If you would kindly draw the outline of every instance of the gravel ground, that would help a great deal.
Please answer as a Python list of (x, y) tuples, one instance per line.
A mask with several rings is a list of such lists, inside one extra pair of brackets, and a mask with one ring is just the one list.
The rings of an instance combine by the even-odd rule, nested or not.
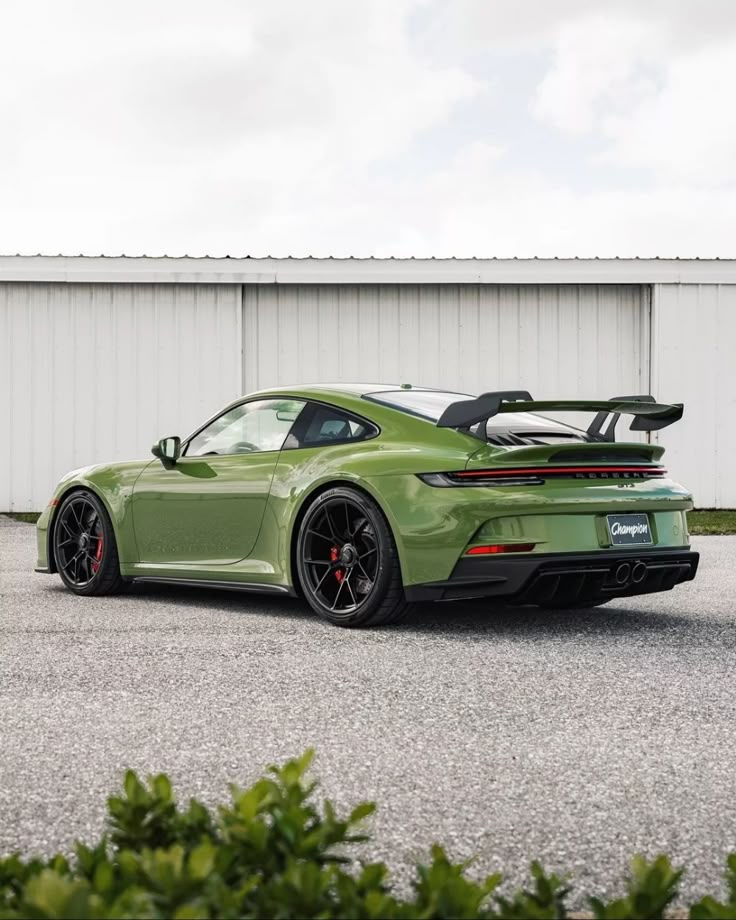
[(720, 890), (724, 855), (736, 846), (736, 660), (735, 651), (736, 537), (700, 537), (701, 570), (697, 580), (670, 593), (582, 612), (490, 611), (479, 605), (423, 607), (403, 626), (365, 632), (345, 631), (322, 624), (298, 601), (149, 586), (122, 598), (84, 599), (64, 591), (58, 578), (33, 574), (35, 529), (0, 516), (0, 851), (49, 852), (100, 832), (106, 795), (118, 784), (123, 767), (169, 772), (182, 795), (197, 794), (212, 803), (226, 796), (228, 781), (250, 782), (267, 763), (283, 760), (313, 744), (324, 792), (345, 807), (365, 797), (379, 802), (374, 841), (364, 854), (404, 868), (440, 839), (457, 858), (478, 854), (478, 870), (504, 869), (516, 883), (523, 880), (529, 857), (540, 857), (549, 869), (574, 871), (577, 890), (617, 893), (630, 854), (666, 851), (689, 867), (684, 893), (697, 898), (707, 890)]

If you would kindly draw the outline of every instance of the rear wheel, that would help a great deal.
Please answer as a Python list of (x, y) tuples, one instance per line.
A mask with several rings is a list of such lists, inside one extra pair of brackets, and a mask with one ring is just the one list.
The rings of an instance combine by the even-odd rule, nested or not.
[(409, 607), (405, 600), (398, 556), (391, 532), (381, 512), (374, 502), (362, 493), (349, 487), (336, 487), (321, 494), (310, 505), (301, 523), (297, 541), (296, 561), (301, 586), (306, 600), (319, 615), (335, 624), (349, 627), (381, 625), (399, 620)]
[(126, 588), (128, 583), (121, 577), (116, 543), (109, 515), (99, 499), (90, 490), (71, 493), (62, 503), (55, 522), (53, 544), (56, 567), (66, 587), (77, 594), (86, 596), (118, 593)]

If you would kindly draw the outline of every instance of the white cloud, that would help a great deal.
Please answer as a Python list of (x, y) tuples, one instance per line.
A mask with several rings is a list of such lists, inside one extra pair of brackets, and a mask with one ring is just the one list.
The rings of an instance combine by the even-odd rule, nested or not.
[[(487, 256), (594, 257), (599, 255), (642, 256), (733, 256), (732, 229), (736, 207), (736, 190), (696, 189), (668, 183), (646, 189), (595, 189), (584, 192), (551, 182), (539, 168), (517, 168), (499, 148), (475, 143), (459, 151), (449, 163), (431, 174), (404, 180), (398, 190), (387, 179), (372, 183), (347, 215), (341, 213), (336, 201), (324, 202), (324, 219), (312, 228), (313, 253), (343, 255), (354, 253), (408, 256)], [(300, 236), (310, 233), (307, 219), (289, 228), (281, 243), (293, 232)]]
[(533, 114), (560, 130), (575, 135), (581, 135), (599, 128), (602, 120), (611, 117), (611, 113), (625, 112), (651, 98), (658, 91), (651, 63), (661, 58), (660, 37), (654, 23), (628, 18), (612, 17), (599, 14), (566, 24), (556, 36), (553, 64), (537, 88), (531, 108)]
[[(190, 247), (202, 246), (202, 225), (218, 224), (223, 218), (239, 227), (266, 222), (306, 185), (329, 191), (336, 177), (401, 153), (419, 133), (441, 122), (458, 102), (476, 96), (482, 87), (460, 67), (430, 65), (410, 50), (405, 21), (414, 4), (392, 0), (373, 0), (356, 20), (355, 8), (336, 0), (310, 4), (243, 5), (226, 2), (203, 4), (162, 3), (152, 6), (158, 16), (151, 22), (146, 5), (119, 6), (120, 17), (103, 15), (98, 4), (76, 4), (76, 16), (59, 16), (59, 5), (47, 5), (37, 32), (26, 7), (17, 9), (14, 53), (3, 61), (0, 85), (7, 87), (0, 103), (0, 124), (5, 126), (0, 147), (0, 191), (4, 204), (0, 235), (1, 248), (132, 249), (169, 247), (173, 222), (177, 241), (182, 236), (181, 215), (188, 215)], [(306, 240), (293, 240), (290, 249), (309, 245)], [(240, 204), (239, 214), (232, 214), (232, 200)]]
[(531, 108), (533, 116), (570, 135), (592, 135), (600, 142), (599, 162), (649, 171), (650, 182), (684, 182), (707, 186), (736, 179), (736, 107), (731, 99), (736, 78), (736, 36), (732, 27), (731, 34), (702, 36), (702, 30), (697, 41), (681, 31), (685, 24), (675, 17), (664, 24), (655, 18), (637, 18), (633, 10), (626, 15), (602, 11), (562, 25), (555, 36), (553, 64), (537, 88)]
[(668, 63), (663, 84), (659, 92), (644, 94), (629, 110), (610, 115), (604, 127), (605, 136), (612, 142), (606, 159), (621, 165), (650, 168), (660, 182), (662, 178), (709, 186), (736, 181), (736, 109), (732, 91), (736, 83), (736, 39), (731, 40), (678, 55)]
[(629, 0), (514, 1), (373, 0), (360, 6), (339, 0), (257, 3), (234, 0), (97, 3), (20, 2), (4, 5), (6, 52), (0, 63), (0, 251), (338, 255), (735, 255), (730, 233), (735, 217), (736, 114), (729, 97), (736, 54), (736, 28), (729, 0), (651, 0), (645, 5)]

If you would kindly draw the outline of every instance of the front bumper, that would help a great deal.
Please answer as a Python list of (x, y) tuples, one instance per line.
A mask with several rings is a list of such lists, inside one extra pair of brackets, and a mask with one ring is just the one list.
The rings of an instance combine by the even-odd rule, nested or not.
[[(497, 598), (508, 605), (539, 604), (566, 605), (581, 604), (670, 590), (676, 585), (695, 578), (700, 554), (687, 550), (628, 551), (586, 553), (530, 554), (515, 558), (481, 557), (476, 558), (464, 557), (457, 564), (448, 580), (415, 585), (405, 588), (407, 601), (454, 600), (479, 597)], [(636, 569), (637, 581), (631, 576), (638, 563), (644, 564)], [(630, 571), (624, 581), (619, 580), (626, 573), (626, 564)]]

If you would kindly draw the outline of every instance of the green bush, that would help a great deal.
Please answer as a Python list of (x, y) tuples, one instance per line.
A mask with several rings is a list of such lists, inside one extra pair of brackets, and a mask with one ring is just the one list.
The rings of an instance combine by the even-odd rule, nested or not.
[[(74, 857), (24, 860), (17, 854), (0, 860), (0, 918), (299, 918), (530, 918), (565, 918), (568, 883), (560, 877), (546, 874), (538, 863), (531, 864), (531, 887), (506, 896), (500, 893), (501, 876), (496, 874), (479, 881), (467, 875), (468, 863), (452, 863), (441, 846), (433, 847), (429, 863), (417, 865), (410, 896), (402, 897), (392, 889), (385, 864), (356, 864), (350, 848), (368, 839), (360, 828), (375, 806), (361, 803), (346, 817), (339, 817), (328, 800), (318, 809), (314, 803), (316, 783), (306, 779), (312, 752), (280, 768), (273, 767), (249, 789), (231, 788), (231, 803), (212, 812), (193, 799), (185, 810), (178, 808), (169, 779), (163, 774), (142, 783), (133, 771), (126, 773), (123, 794), (109, 799), (108, 833), (93, 847), (77, 843)], [(591, 915), (597, 918), (658, 918), (676, 895), (682, 871), (674, 869), (664, 855), (652, 861), (634, 859), (625, 897), (608, 903), (590, 898)], [(709, 897), (690, 908), (694, 920), (736, 917), (736, 853), (728, 859), (729, 902), (723, 904)]]

